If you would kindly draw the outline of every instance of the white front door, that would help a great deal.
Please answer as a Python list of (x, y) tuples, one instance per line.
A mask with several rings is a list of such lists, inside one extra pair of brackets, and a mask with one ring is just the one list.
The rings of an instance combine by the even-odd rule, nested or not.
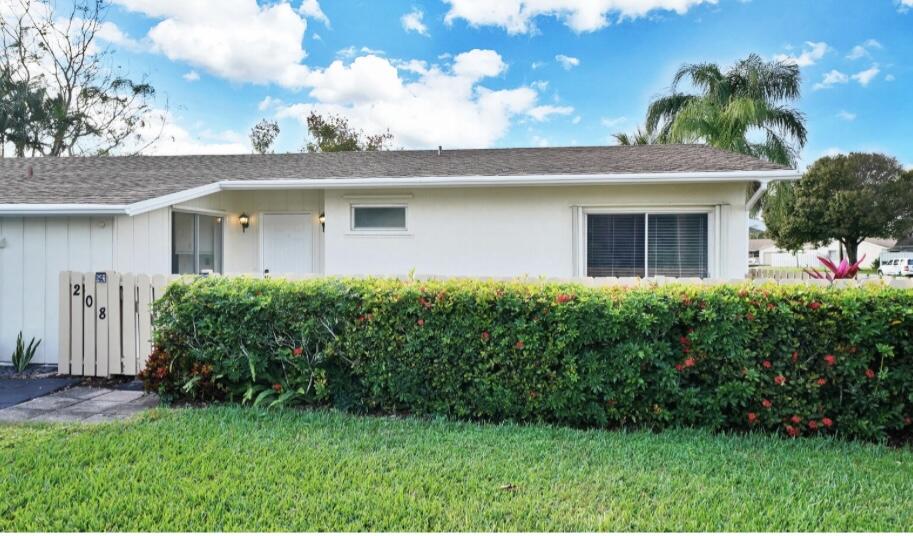
[(277, 275), (288, 274), (310, 273), (314, 271), (313, 260), (313, 225), (310, 214), (262, 214), (262, 260), (261, 267), (264, 272)]

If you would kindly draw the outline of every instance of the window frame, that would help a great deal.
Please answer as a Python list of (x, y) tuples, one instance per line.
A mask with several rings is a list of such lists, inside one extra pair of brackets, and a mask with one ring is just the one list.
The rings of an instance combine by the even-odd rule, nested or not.
[[(360, 235), (409, 235), (410, 223), (409, 207), (407, 203), (350, 203), (349, 210), (349, 233)], [(403, 208), (404, 227), (356, 227), (355, 222), (355, 211), (362, 208)]]
[(689, 214), (706, 214), (708, 219), (707, 224), (707, 278), (716, 277), (720, 259), (719, 245), (717, 228), (720, 220), (720, 206), (689, 206), (655, 207), (632, 206), (628, 207), (586, 206), (577, 206), (578, 212), (576, 227), (576, 244), (577, 250), (575, 254), (578, 264), (576, 270), (578, 277), (587, 277), (588, 263), (587, 253), (588, 215), (641, 214), (645, 216), (644, 229), (644, 278), (657, 277), (649, 272), (649, 225), (650, 215)]
[(170, 236), (170, 245), (171, 269), (172, 275), (176, 275), (174, 263), (175, 251), (175, 237), (174, 216), (176, 213), (193, 215), (193, 227), (192, 231), (194, 274), (199, 276), (200, 272), (200, 231), (199, 218), (202, 217), (218, 218), (219, 231), (217, 235), (219, 258), (217, 263), (214, 254), (214, 264), (221, 266), (221, 271), (213, 271), (213, 273), (225, 273), (225, 253), (224, 249), (225, 243), (226, 217), (224, 212), (201, 209), (179, 208), (173, 207), (169, 216)]

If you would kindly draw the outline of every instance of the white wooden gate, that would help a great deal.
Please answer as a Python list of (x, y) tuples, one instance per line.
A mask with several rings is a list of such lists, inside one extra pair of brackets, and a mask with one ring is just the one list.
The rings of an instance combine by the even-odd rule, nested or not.
[(114, 272), (75, 272), (65, 271), (60, 273), (59, 359), (58, 373), (84, 376), (135, 375), (142, 370), (152, 349), (152, 302), (161, 297), (169, 282), (180, 277), (168, 275), (122, 274)]

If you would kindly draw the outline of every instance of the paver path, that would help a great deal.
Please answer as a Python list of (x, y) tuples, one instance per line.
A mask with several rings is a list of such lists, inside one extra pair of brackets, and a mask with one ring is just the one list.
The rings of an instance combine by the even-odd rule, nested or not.
[(77, 387), (60, 391), (0, 410), (0, 422), (73, 422), (96, 423), (124, 419), (144, 410), (158, 405), (159, 401), (157, 395), (134, 391), (125, 391), (88, 387)]

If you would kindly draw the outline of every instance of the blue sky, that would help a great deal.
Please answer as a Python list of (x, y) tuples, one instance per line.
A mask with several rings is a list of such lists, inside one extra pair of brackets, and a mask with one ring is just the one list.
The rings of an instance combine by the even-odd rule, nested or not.
[(117, 58), (133, 75), (146, 74), (158, 91), (159, 105), (169, 104), (169, 126), (157, 152), (248, 152), (247, 131), (262, 117), (279, 119), (282, 130), (276, 149), (295, 151), (305, 142), (302, 119), (310, 109), (341, 113), (366, 130), (392, 129), (399, 147), (477, 147), (611, 144), (611, 133), (636, 129), (651, 98), (665, 92), (677, 67), (688, 62), (716, 62), (726, 66), (754, 51), (766, 58), (789, 57), (802, 66), (803, 96), (798, 106), (807, 116), (810, 137), (801, 157), (806, 164), (825, 154), (855, 150), (887, 152), (910, 167), (913, 157), (913, 0), (492, 0), (294, 0), (290, 3), (247, 0), (116, 0), (108, 18), (118, 29), (105, 35), (117, 50)]

